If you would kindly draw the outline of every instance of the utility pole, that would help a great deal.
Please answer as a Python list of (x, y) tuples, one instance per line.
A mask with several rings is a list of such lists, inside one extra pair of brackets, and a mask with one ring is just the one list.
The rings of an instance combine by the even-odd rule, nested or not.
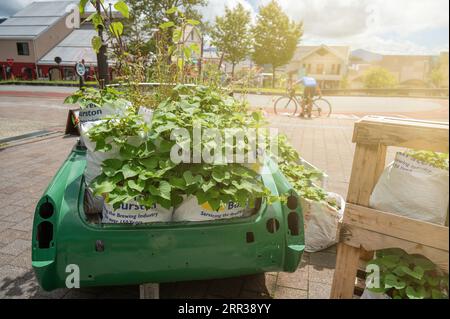
[[(100, 24), (100, 26), (98, 26), (98, 35), (102, 41), (102, 45), (99, 50), (97, 54), (97, 65), (99, 77), (99, 83), (101, 88), (105, 88), (105, 85), (109, 84), (109, 75), (108, 64), (106, 54), (107, 47), (103, 43), (103, 28)], [(95, 7), (96, 7), (96, 11), (100, 16), (101, 14), (100, 3), (100, 0), (96, 0)]]

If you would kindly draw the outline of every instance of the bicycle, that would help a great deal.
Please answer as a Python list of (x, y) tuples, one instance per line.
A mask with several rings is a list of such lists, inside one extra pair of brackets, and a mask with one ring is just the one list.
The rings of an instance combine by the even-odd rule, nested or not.
[[(275, 114), (280, 114), (287, 113), (290, 115), (294, 116), (297, 112), (299, 105), (303, 105), (304, 96), (296, 96), (295, 91), (290, 91), (285, 95), (280, 97), (275, 101), (274, 106), (274, 110)], [(332, 112), (332, 108), (330, 103), (325, 99), (321, 96), (317, 96), (313, 98), (312, 103), (311, 115), (316, 117), (320, 117), (324, 113), (328, 118)]]

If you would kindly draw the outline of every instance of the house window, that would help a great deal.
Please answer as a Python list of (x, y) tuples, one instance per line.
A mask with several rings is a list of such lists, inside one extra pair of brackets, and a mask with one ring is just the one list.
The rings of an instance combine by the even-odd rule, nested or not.
[(340, 75), (341, 69), (341, 64), (339, 64), (337, 65), (336, 74), (339, 75)]
[(191, 41), (194, 41), (194, 31), (192, 30), (190, 35), (191, 39)]
[(29, 46), (27, 42), (17, 42), (16, 45), (17, 45), (17, 49), (18, 55), (23, 55), (28, 56), (29, 54)]
[(336, 65), (334, 64), (332, 64), (331, 69), (331, 74), (337, 74), (335, 73), (336, 71)]
[(323, 74), (324, 69), (324, 65), (322, 64), (317, 64), (317, 69), (315, 70), (317, 70), (316, 74)]
[(307, 67), (307, 73), (311, 73), (311, 64), (308, 64)]

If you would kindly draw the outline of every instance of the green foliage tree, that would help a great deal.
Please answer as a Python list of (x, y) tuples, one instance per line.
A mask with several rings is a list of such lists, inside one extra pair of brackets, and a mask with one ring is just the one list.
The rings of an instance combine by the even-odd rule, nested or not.
[[(130, 9), (130, 20), (125, 23), (125, 29), (133, 31), (126, 34), (130, 34), (130, 40), (135, 49), (143, 51), (150, 51), (155, 49), (154, 39), (149, 39), (142, 41), (142, 34), (151, 34), (152, 30), (156, 29), (162, 24), (166, 22), (170, 22), (174, 25), (178, 25), (182, 22), (180, 16), (175, 12), (167, 16), (166, 12), (176, 6), (184, 15), (188, 19), (201, 20), (201, 16), (198, 10), (198, 8), (207, 4), (207, 0), (125, 0)], [(173, 28), (166, 28), (164, 37), (170, 42), (173, 37)], [(169, 42), (169, 45), (174, 44)]]
[(259, 65), (270, 64), (272, 67), (272, 86), (275, 87), (275, 74), (276, 68), (286, 64), (291, 60), (295, 52), (298, 43), (303, 33), (303, 22), (297, 23), (289, 19), (275, 0), (272, 0), (268, 5), (260, 7), (256, 25), (253, 29), (254, 44), (253, 47), (253, 60)]
[(250, 14), (240, 3), (235, 9), (225, 8), (225, 15), (216, 17), (214, 26), (211, 31), (211, 44), (217, 48), (223, 55), (224, 59), (232, 64), (232, 78), (234, 78), (234, 72), (236, 64), (245, 59), (250, 54), (251, 46), (250, 17)]
[(434, 67), (430, 73), (430, 81), (433, 86), (437, 88), (439, 88), (444, 79), (444, 74), (441, 67), (436, 67), (435, 69)]
[(364, 86), (369, 89), (376, 88), (393, 88), (397, 83), (395, 76), (386, 69), (382, 67), (372, 67), (365, 72), (364, 77)]

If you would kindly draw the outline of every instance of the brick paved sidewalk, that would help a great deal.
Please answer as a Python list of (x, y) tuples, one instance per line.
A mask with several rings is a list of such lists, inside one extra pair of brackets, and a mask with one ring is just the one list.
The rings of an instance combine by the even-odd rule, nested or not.
[[(76, 141), (74, 137), (65, 138), (61, 136), (0, 150), (0, 203), (0, 298), (138, 298), (138, 287), (88, 288), (73, 290), (61, 289), (48, 293), (41, 290), (36, 283), (31, 267), (31, 255), (30, 244), (33, 213), (37, 201)], [(175, 283), (161, 285), (161, 298), (168, 298), (328, 298), (335, 264), (335, 249), (332, 247), (326, 251), (309, 254), (305, 253), (301, 264), (295, 273), (270, 273), (226, 279)], [(345, 196), (348, 183), (354, 147), (350, 143), (353, 124), (351, 120), (328, 119), (302, 120), (295, 118), (270, 117), (271, 123), (281, 131), (286, 133), (303, 157), (329, 173), (329, 189)]]

